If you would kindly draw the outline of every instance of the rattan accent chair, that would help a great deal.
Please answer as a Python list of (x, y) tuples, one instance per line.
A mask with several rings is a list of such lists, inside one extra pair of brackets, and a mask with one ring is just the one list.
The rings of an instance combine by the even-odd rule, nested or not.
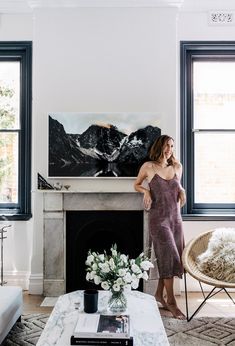
[[(206, 302), (207, 300), (223, 290), (227, 294), (234, 304), (235, 304), (234, 300), (225, 288), (235, 288), (235, 283), (231, 283), (214, 279), (204, 274), (199, 270), (196, 259), (201, 254), (207, 250), (209, 240), (211, 237), (214, 230), (210, 230), (199, 235), (188, 243), (184, 249), (182, 256), (182, 260), (185, 272), (184, 273), (185, 291), (187, 320), (189, 321), (196, 315)], [(203, 301), (191, 316), (189, 318), (188, 303), (187, 280), (186, 273), (190, 274), (194, 279), (198, 280), (204, 299)], [(205, 284), (213, 286), (213, 287), (209, 294), (207, 294), (206, 296), (201, 283), (205, 283)]]

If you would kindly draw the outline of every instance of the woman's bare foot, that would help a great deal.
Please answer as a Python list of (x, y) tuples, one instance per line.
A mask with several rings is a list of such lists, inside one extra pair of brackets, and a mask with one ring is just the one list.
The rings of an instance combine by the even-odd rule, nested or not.
[(176, 304), (172, 304), (166, 303), (168, 310), (172, 313), (173, 317), (177, 319), (184, 320), (186, 319), (186, 317), (183, 313), (177, 306)]
[(159, 308), (163, 308), (162, 309), (168, 310), (167, 304), (163, 297), (162, 297), (155, 295), (155, 300), (156, 298), (157, 303), (161, 303), (159, 304)]

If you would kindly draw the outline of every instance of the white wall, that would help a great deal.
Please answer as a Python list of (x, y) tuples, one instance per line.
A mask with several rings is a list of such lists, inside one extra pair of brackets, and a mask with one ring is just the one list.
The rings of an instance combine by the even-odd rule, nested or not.
[[(0, 20), (0, 40), (33, 40), (33, 168), (32, 172), (33, 190), (32, 196), (33, 210), (33, 219), (27, 222), (14, 222), (10, 235), (5, 242), (5, 270), (9, 277), (15, 272), (17, 279), (24, 277), (24, 287), (28, 284), (28, 276), (31, 270), (29, 289), (31, 293), (40, 293), (42, 289), (43, 250), (42, 193), (36, 192), (37, 182), (37, 172), (47, 177), (47, 112), (65, 111), (70, 112), (120, 112), (154, 112), (160, 115), (162, 132), (177, 138), (177, 153), (179, 146), (179, 44), (179, 40), (233, 40), (233, 27), (208, 27), (205, 12), (192, 13), (183, 11), (178, 17), (177, 9), (171, 8), (77, 8), (69, 10), (35, 10), (32, 15), (1, 15)], [(72, 179), (67, 181), (74, 189), (95, 191), (101, 188), (105, 191), (133, 191), (133, 179), (112, 179), (106, 180), (101, 179)], [(235, 226), (235, 222), (198, 222), (186, 221), (184, 225), (186, 242), (197, 234), (205, 230), (222, 225)]]
[[(176, 77), (175, 60), (176, 56), (175, 45), (175, 10), (167, 10), (159, 9), (129, 8), (81, 8), (77, 10), (49, 11), (37, 11), (35, 15), (34, 60), (34, 123), (35, 133), (34, 142), (41, 144), (35, 146), (35, 172), (39, 171), (42, 175), (47, 176), (46, 158), (47, 146), (46, 133), (48, 112), (65, 111), (117, 112), (119, 111), (156, 112), (162, 120), (161, 125), (163, 132), (167, 132), (174, 136), (176, 132), (176, 102), (175, 89)], [(106, 180), (101, 183), (104, 189), (116, 188), (133, 189), (129, 181), (115, 182)], [(100, 180), (87, 180), (72, 181), (72, 185), (84, 188), (88, 187), (96, 189), (100, 184)], [(42, 134), (46, 136), (42, 141)]]
[(33, 38), (33, 18), (31, 14), (23, 14), (19, 15), (15, 14), (1, 14), (0, 12), (0, 40), (3, 41), (9, 41), (28, 40), (32, 40)]
[[(34, 54), (34, 176), (34, 187), (36, 182), (36, 173), (40, 172), (45, 178), (47, 174), (46, 160), (47, 144), (47, 122), (48, 112), (64, 111), (71, 112), (87, 111), (96, 112), (108, 111), (113, 112), (123, 111), (128, 112), (156, 112), (162, 120), (160, 126), (163, 131), (175, 136), (176, 132), (176, 97), (175, 93), (176, 75), (176, 52), (175, 48), (176, 14), (175, 9), (113, 8), (81, 8), (76, 10), (40, 11), (35, 11)], [(69, 182), (71, 189), (88, 190), (96, 191), (101, 189), (105, 191), (133, 191), (133, 179), (110, 180), (98, 179), (74, 179)], [(42, 249), (37, 245), (42, 243), (42, 219), (41, 208), (36, 207), (41, 203), (41, 193), (35, 195), (34, 230), (34, 240), (36, 245), (32, 262), (32, 271), (36, 276), (36, 283), (40, 275), (42, 268)], [(34, 282), (34, 274), (32, 274), (30, 282)], [(35, 290), (30, 286), (31, 291)]]

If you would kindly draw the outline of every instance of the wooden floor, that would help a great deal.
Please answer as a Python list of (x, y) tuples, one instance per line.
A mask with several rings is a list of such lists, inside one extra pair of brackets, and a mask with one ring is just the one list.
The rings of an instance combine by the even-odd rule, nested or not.
[[(235, 317), (235, 306), (225, 293), (219, 293), (216, 297), (211, 298), (209, 302), (205, 304), (201, 311), (197, 315), (197, 317), (205, 316), (212, 317)], [(32, 295), (28, 294), (28, 291), (25, 291), (23, 295), (24, 303), (23, 313), (50, 313), (54, 307), (42, 307), (40, 306), (45, 297), (38, 295)], [(202, 297), (201, 293), (189, 293), (189, 315), (193, 312), (200, 303), (202, 301)], [(185, 298), (183, 293), (181, 296), (177, 296), (178, 305), (185, 314)], [(168, 316), (172, 316), (167, 310), (160, 309), (161, 315)], [(235, 293), (232, 293), (233, 298), (235, 299)]]
[[(224, 293), (218, 293), (217, 295), (209, 299), (208, 301), (197, 314), (196, 317), (234, 317), (235, 319), (235, 305), (228, 296)], [(201, 293), (189, 293), (188, 296), (189, 316), (193, 315), (192, 314), (203, 301), (203, 297)], [(176, 297), (179, 308), (186, 314), (185, 294)], [(167, 310), (160, 309), (161, 314), (165, 316), (172, 316)], [(232, 294), (232, 296), (235, 302), (235, 293)]]
[(41, 295), (32, 295), (28, 294), (28, 291), (24, 291), (23, 294), (23, 303), (24, 301), (23, 312), (24, 314), (29, 313), (49, 313), (52, 311), (53, 307), (42, 307), (40, 306), (43, 301), (45, 297)]

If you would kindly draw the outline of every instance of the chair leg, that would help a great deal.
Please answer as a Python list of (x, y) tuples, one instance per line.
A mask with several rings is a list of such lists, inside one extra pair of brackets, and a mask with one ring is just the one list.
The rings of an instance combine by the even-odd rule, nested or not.
[(205, 297), (203, 301), (199, 306), (194, 312), (188, 320), (187, 318), (188, 322), (200, 311), (200, 310), (206, 302), (207, 300), (213, 296), (218, 293), (219, 292), (217, 292), (213, 294), (212, 294), (216, 288), (217, 287), (214, 287), (209, 294)]
[(225, 291), (225, 292), (232, 301), (234, 305), (235, 303), (235, 301), (226, 289), (225, 287), (219, 289), (218, 291), (214, 292), (216, 288), (217, 287), (213, 287), (213, 289), (209, 292), (210, 293), (206, 296), (201, 283), (199, 280), (199, 284), (203, 295), (204, 300), (202, 302), (190, 317), (189, 316), (189, 309), (188, 298), (187, 283), (186, 272), (184, 269), (184, 279), (185, 293), (186, 311), (186, 317), (188, 322), (197, 314), (206, 302), (209, 299), (217, 294), (223, 290)]
[[(189, 318), (188, 305), (187, 287), (186, 278), (186, 273), (184, 273), (185, 285), (185, 290), (186, 308), (186, 315), (188, 323), (198, 312), (199, 312), (206, 302), (209, 299), (221, 291), (222, 290), (221, 288), (218, 292), (212, 293), (215, 291), (216, 287), (215, 287), (211, 290), (207, 296), (206, 297), (204, 292), (200, 280), (199, 282), (204, 299), (202, 302), (190, 317)], [(232, 298), (230, 297), (232, 300), (234, 302)]]
[(199, 283), (201, 290), (202, 293), (205, 300), (206, 295), (205, 297), (205, 295), (201, 282), (199, 280)]
[(235, 304), (235, 302), (231, 295), (230, 295), (226, 289), (227, 288), (223, 288), (223, 289), (231, 300), (232, 300), (233, 304)]
[(184, 269), (184, 279), (185, 293), (186, 309), (186, 317), (188, 322), (189, 317), (188, 308), (188, 302), (187, 287), (187, 281), (186, 276), (186, 272)]

